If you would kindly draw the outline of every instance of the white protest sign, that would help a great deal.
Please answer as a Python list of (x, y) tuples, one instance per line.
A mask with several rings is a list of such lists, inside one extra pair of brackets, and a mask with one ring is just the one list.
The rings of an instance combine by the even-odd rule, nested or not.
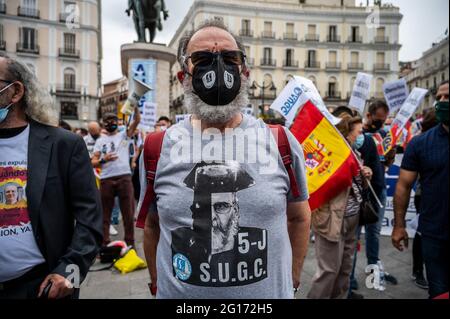
[(342, 119), (334, 117), (329, 111), (323, 100), (321, 97), (319, 92), (312, 81), (308, 79), (299, 76), (295, 76), (294, 79), (298, 81), (302, 86), (303, 84), (305, 88), (306, 86), (306, 94), (309, 99), (321, 112), (333, 125), (337, 125), (341, 120)]
[(139, 126), (141, 129), (150, 130), (148, 129), (153, 129), (156, 123), (157, 118), (157, 110), (156, 112), (157, 107), (156, 103), (150, 102), (145, 102), (143, 105), (142, 115), (141, 122)]
[(271, 109), (275, 110), (281, 114), (285, 118), (287, 123), (293, 123), (299, 109), (309, 100), (318, 107), (321, 112), (334, 124), (336, 124), (340, 121), (330, 114), (312, 81), (302, 77), (295, 76), (286, 86), (271, 106)]
[(390, 114), (395, 114), (402, 106), (408, 97), (409, 93), (408, 87), (405, 79), (400, 79), (395, 81), (389, 82), (383, 85), (383, 92), (390, 110)]
[(358, 72), (357, 76), (349, 103), (349, 107), (357, 110), (360, 115), (363, 115), (366, 102), (369, 97), (371, 84), (371, 81), (373, 77), (372, 75), (360, 72)]
[(184, 121), (184, 119), (190, 116), (190, 114), (177, 114), (175, 117), (176, 123), (178, 123)]
[(394, 120), (393, 125), (397, 125), (400, 131), (405, 126), (408, 121), (416, 111), (418, 107), (419, 107), (428, 91), (428, 90), (420, 88), (414, 88), (404, 103)]

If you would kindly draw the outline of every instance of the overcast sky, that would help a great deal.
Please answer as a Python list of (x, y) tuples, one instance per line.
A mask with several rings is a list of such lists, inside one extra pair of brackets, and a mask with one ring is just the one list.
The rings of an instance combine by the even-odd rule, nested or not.
[[(403, 46), (400, 52), (400, 61), (406, 61), (416, 59), (444, 34), (445, 30), (449, 28), (449, 0), (391, 0), (385, 1), (400, 7), (401, 12), (404, 16), (400, 28), (400, 42)], [(103, 58), (102, 79), (104, 83), (121, 77), (120, 48), (121, 44), (130, 43), (137, 39), (132, 19), (125, 14), (128, 0), (104, 0), (102, 9), (103, 37)], [(165, 0), (168, 8), (170, 17), (164, 24), (164, 30), (157, 35), (155, 42), (168, 44), (194, 0)], [(364, 0), (356, 0), (356, 4), (367, 2)]]

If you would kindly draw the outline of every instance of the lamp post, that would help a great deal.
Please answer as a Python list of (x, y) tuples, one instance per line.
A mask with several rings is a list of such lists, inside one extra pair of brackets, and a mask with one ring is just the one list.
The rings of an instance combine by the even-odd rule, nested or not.
[(262, 102), (261, 109), (261, 114), (262, 118), (266, 118), (265, 111), (265, 90), (267, 90), (267, 89), (272, 92), (276, 92), (276, 88), (272, 80), (270, 80), (270, 82), (266, 84), (266, 80), (265, 79), (261, 85), (254, 81), (253, 82), (250, 88), (250, 91), (251, 95), (255, 97), (255, 91), (257, 88), (261, 89), (261, 98)]

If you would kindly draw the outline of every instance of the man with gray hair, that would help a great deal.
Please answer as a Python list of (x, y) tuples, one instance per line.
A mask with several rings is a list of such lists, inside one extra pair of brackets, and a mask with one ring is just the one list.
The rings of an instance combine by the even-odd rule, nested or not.
[[(79, 286), (96, 256), (102, 238), (102, 223), (101, 206), (89, 157), (83, 140), (75, 134), (56, 127), (58, 123), (58, 116), (48, 92), (41, 88), (37, 79), (25, 64), (4, 55), (0, 55), (0, 185), (17, 185), (15, 191), (24, 190), (17, 203), (17, 194), (5, 194), (10, 205), (0, 206), (0, 225), (2, 232), (0, 239), (0, 299), (69, 298), (78, 298)], [(11, 205), (13, 197), (16, 203)], [(6, 192), (12, 190), (7, 187)]]
[[(186, 105), (191, 116), (164, 132), (152, 134), (147, 139), (140, 165), (141, 171), (141, 194), (137, 227), (144, 227), (144, 249), (150, 273), (150, 290), (158, 298), (218, 298), (223, 299), (246, 298), (292, 298), (299, 284), (309, 236), (310, 219), (303, 153), (300, 145), (290, 132), (281, 127), (276, 128), (283, 136), (286, 149), (290, 148), (291, 153), (283, 158), (277, 149), (276, 135), (260, 120), (245, 115), (240, 111), (248, 105), (248, 89), (249, 75), (243, 46), (221, 22), (207, 22), (180, 40), (179, 59), (182, 69), (178, 76), (184, 88)], [(156, 161), (158, 170), (153, 171), (151, 167), (155, 162), (154, 137), (160, 138), (161, 150)], [(258, 148), (251, 148), (258, 143)], [(266, 161), (261, 161), (266, 154)]]

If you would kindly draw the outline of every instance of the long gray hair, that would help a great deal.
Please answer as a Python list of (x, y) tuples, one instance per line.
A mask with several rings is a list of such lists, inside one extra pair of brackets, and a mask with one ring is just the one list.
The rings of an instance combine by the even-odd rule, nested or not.
[(5, 55), (0, 55), (0, 57), (7, 59), (7, 72), (8, 80), (21, 82), (24, 86), (25, 91), (23, 101), (23, 106), (26, 114), (30, 119), (43, 124), (53, 126), (58, 126), (59, 120), (59, 116), (54, 101), (48, 92), (39, 82), (35, 75), (26, 64), (22, 62)]

